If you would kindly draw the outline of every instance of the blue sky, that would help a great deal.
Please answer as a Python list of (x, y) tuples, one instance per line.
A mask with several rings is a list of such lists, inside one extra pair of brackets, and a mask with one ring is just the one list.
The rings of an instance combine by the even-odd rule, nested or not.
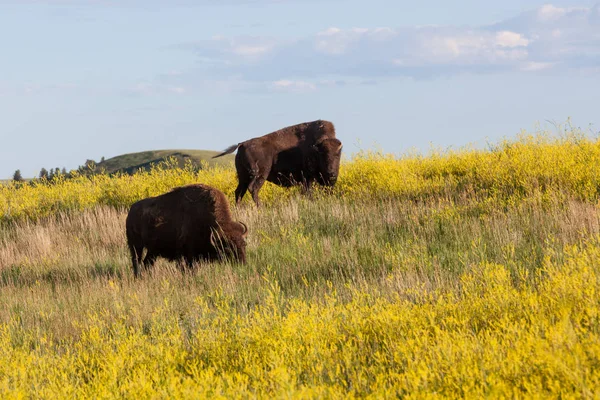
[(75, 168), (89, 158), (97, 160), (124, 153), (154, 149), (222, 149), (234, 143), (296, 123), (321, 118), (333, 121), (347, 153), (373, 148), (400, 153), (416, 148), (427, 152), (431, 144), (442, 147), (491, 142), (540, 126), (554, 129), (546, 120), (562, 123), (571, 117), (574, 124), (598, 133), (600, 96), (600, 3), (596, 1), (489, 1), (301, 0), (112, 0), (0, 0), (0, 178), (10, 177), (18, 167), (26, 177), (37, 175), (41, 167)]

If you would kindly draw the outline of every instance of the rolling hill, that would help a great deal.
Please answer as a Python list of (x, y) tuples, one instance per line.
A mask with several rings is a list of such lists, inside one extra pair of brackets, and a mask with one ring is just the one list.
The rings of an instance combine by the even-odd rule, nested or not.
[(184, 166), (187, 160), (191, 160), (193, 164), (199, 166), (203, 160), (209, 163), (209, 165), (226, 165), (232, 163), (234, 159), (234, 155), (230, 154), (216, 159), (211, 158), (220, 153), (216, 151), (202, 150), (155, 150), (153, 151), (147, 151), (125, 154), (107, 159), (96, 164), (96, 169), (105, 171), (110, 174), (119, 172), (131, 174), (138, 170), (144, 169), (148, 170), (152, 165), (165, 160), (170, 157), (175, 157), (180, 166)]

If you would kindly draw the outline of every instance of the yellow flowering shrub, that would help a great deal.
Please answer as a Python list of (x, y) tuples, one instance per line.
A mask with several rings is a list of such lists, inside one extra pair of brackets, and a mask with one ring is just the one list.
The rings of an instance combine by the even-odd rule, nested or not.
[(0, 393), (2, 398), (43, 397), (111, 398), (286, 397), (405, 397), (412, 398), (435, 397), (593, 397), (600, 389), (600, 307), (600, 246), (595, 242), (582, 248), (570, 248), (563, 263), (547, 261), (535, 280), (515, 285), (505, 266), (484, 263), (463, 275), (455, 291), (416, 292), (410, 301), (400, 293), (393, 299), (355, 291), (350, 301), (339, 301), (334, 290), (322, 300), (313, 302), (283, 298), (277, 284), (272, 284), (266, 302), (247, 314), (241, 314), (232, 309), (226, 296), (218, 295), (210, 300), (201, 296), (196, 299), (194, 328), (187, 334), (167, 301), (154, 311), (152, 319), (132, 326), (119, 317), (119, 308), (88, 316), (88, 324), (78, 339), (65, 342), (36, 337), (36, 332), (23, 331), (17, 320), (0, 326)]
[[(434, 152), (426, 156), (418, 155), (395, 156), (377, 153), (363, 152), (342, 163), (339, 180), (332, 194), (356, 199), (376, 197), (387, 198), (401, 197), (417, 199), (426, 199), (432, 196), (452, 199), (473, 198), (479, 202), (510, 205), (531, 197), (548, 195), (561, 196), (565, 195), (587, 201), (596, 201), (600, 186), (600, 141), (574, 133), (558, 138), (542, 134), (521, 136), (516, 140), (502, 142), (490, 150), (463, 149), (458, 151)], [(50, 215), (58, 211), (83, 210), (99, 205), (126, 207), (143, 198), (160, 194), (178, 186), (193, 183), (204, 183), (220, 189), (232, 200), (237, 181), (234, 167), (208, 167), (197, 172), (192, 168), (177, 169), (166, 163), (155, 167), (149, 172), (139, 172), (132, 176), (109, 177), (104, 175), (88, 177), (81, 176), (51, 184), (38, 183), (17, 188), (13, 185), (0, 185), (0, 218), (6, 220), (25, 218), (34, 219)], [(298, 193), (298, 189), (286, 189), (267, 183), (259, 194), (266, 205), (286, 199)]]

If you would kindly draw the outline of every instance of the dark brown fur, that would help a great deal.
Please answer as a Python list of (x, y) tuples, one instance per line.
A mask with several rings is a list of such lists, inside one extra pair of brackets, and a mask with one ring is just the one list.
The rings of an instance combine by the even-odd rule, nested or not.
[(235, 192), (236, 201), (238, 205), (248, 189), (257, 206), (261, 205), (257, 194), (266, 180), (285, 187), (296, 185), (302, 185), (305, 192), (310, 190), (312, 183), (316, 182), (325, 186), (333, 186), (337, 179), (341, 155), (342, 143), (336, 138), (334, 125), (330, 121), (318, 120), (287, 127), (260, 137), (254, 138), (229, 147), (222, 153), (212, 158), (219, 157), (233, 152), (238, 149), (235, 160), (238, 177), (238, 186)]
[[(226, 197), (221, 191), (202, 184), (196, 184), (176, 188), (165, 194), (141, 200), (132, 205), (126, 220), (126, 233), (135, 276), (139, 276), (141, 264), (146, 269), (150, 268), (158, 256), (171, 260), (184, 260), (190, 269), (194, 261), (203, 260), (214, 260), (225, 256), (245, 263), (245, 238), (248, 228), (242, 223), (233, 221)], [(142, 262), (142, 253), (145, 248), (148, 252)]]

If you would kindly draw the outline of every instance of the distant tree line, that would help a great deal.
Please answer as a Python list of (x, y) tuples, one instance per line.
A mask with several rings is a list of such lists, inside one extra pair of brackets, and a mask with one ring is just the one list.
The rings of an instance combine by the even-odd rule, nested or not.
[[(28, 181), (30, 183), (53, 183), (60, 179), (64, 180), (73, 178), (75, 176), (88, 176), (102, 174), (106, 171), (102, 168), (96, 168), (96, 161), (87, 159), (84, 165), (80, 165), (77, 169), (68, 172), (64, 166), (62, 169), (58, 167), (47, 169), (45, 167), (41, 168), (38, 176), (33, 178)], [(19, 168), (13, 173), (13, 182), (20, 184), (26, 183)], [(102, 157), (102, 161), (104, 161), (104, 157)]]
[(47, 170), (44, 168), (41, 169), (39, 175), (39, 179), (44, 179), (48, 181), (52, 181), (57, 178), (61, 176), (65, 176), (68, 175), (66, 170), (63, 166), (62, 170), (57, 167), (53, 169)]
[(25, 179), (22, 178), (21, 171), (18, 169), (17, 169), (14, 174), (13, 177), (13, 181), (17, 182), (21, 182)]
[[(100, 166), (93, 160), (89, 159), (83, 164), (76, 169), (67, 172), (66, 168), (41, 168), (38, 176), (26, 181), (23, 177), (20, 170), (15, 171), (13, 177), (13, 182), (18, 185), (29, 184), (52, 184), (61, 181), (71, 179), (76, 176), (88, 176), (108, 174), (104, 165), (105, 158), (101, 157)], [(185, 157), (178, 159), (172, 155), (171, 157), (126, 167), (110, 173), (110, 175), (121, 174), (133, 174), (141, 170), (149, 170), (154, 165), (162, 164), (167, 168), (180, 168), (189, 167), (198, 170), (202, 169), (201, 165), (193, 163), (193, 160)]]

